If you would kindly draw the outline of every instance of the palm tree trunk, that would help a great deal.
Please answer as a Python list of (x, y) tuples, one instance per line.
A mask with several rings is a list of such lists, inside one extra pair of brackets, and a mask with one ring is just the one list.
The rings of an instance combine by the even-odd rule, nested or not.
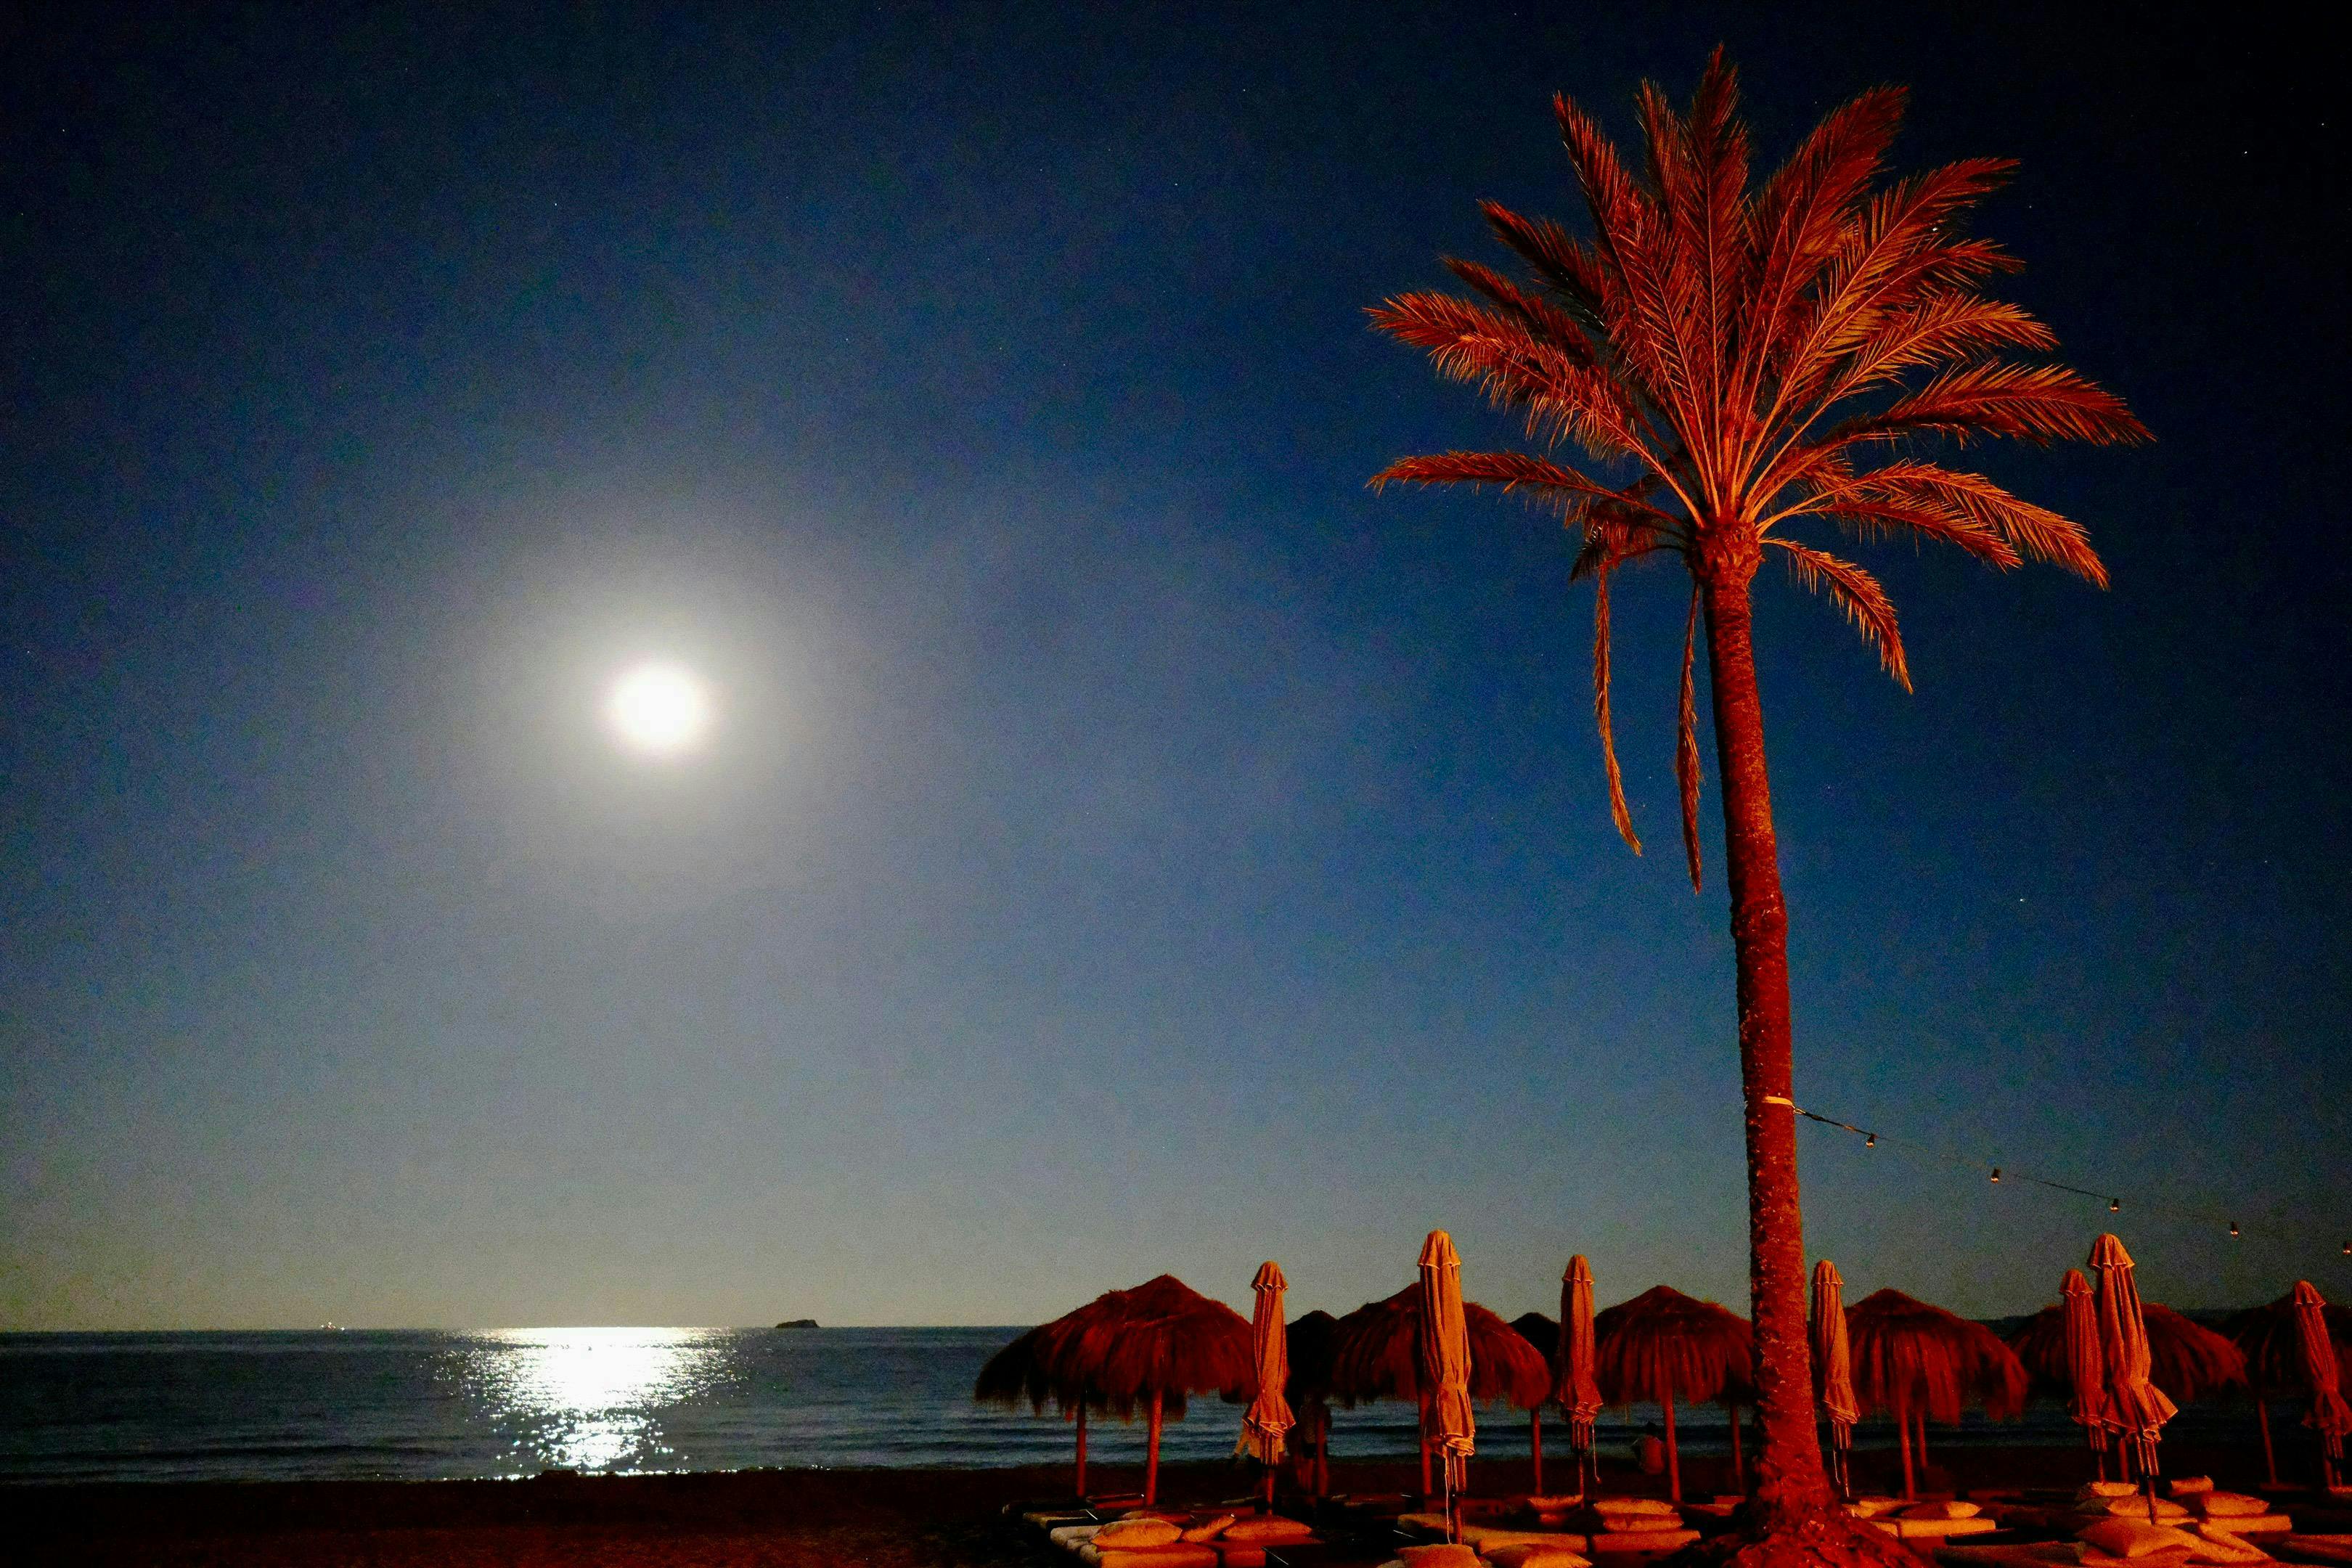
[(1087, 1434), (1086, 1407), (1082, 1400), (1076, 1415), (1076, 1468), (1075, 1486), (1076, 1495), (1081, 1498), (1086, 1497), (1087, 1447)]
[(1157, 1470), (1159, 1462), (1162, 1423), (1163, 1395), (1161, 1391), (1155, 1389), (1151, 1395), (1149, 1410), (1149, 1424), (1144, 1503), (1148, 1508), (1156, 1502)]
[(1761, 708), (1754, 661), (1748, 587), (1758, 563), (1753, 556), (1709, 563), (1703, 576), (1710, 684), (1726, 833), (1726, 869), (1736, 962), (1738, 1019), (1748, 1169), (1752, 1310), (1759, 1436), (1756, 1498), (1766, 1513), (1827, 1511), (1832, 1503), (1815, 1426), (1805, 1303), (1806, 1279), (1795, 1147), (1790, 1009), (1786, 955), (1787, 923), (1769, 795)]

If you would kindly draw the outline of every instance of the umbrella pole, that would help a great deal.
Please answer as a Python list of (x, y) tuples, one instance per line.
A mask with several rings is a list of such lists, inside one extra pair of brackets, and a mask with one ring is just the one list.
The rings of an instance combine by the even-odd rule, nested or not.
[(1330, 1415), (1327, 1407), (1318, 1418), (1317, 1430), (1316, 1495), (1319, 1499), (1328, 1494), (1329, 1482), (1328, 1454), (1328, 1447), (1330, 1425)]
[(1150, 1406), (1146, 1476), (1144, 1492), (1144, 1503), (1148, 1508), (1156, 1502), (1157, 1470), (1160, 1454), (1163, 1405), (1162, 1391), (1156, 1389), (1152, 1393)]
[(1538, 1495), (1543, 1495), (1542, 1468), (1543, 1464), (1541, 1412), (1539, 1407), (1530, 1411), (1531, 1480), (1531, 1491)]
[(2259, 1397), (2255, 1400), (2261, 1434), (2268, 1485), (2276, 1488), (2278, 1481), (2272, 1435), (2265, 1401)]
[(1897, 1410), (1897, 1419), (1904, 1496), (1907, 1500), (1916, 1497), (1910, 1418), (1908, 1410)]
[(1086, 1470), (1087, 1467), (1087, 1410), (1082, 1399), (1076, 1415), (1076, 1439), (1075, 1486), (1076, 1495), (1083, 1500), (1087, 1492)]
[(1747, 1489), (1742, 1447), (1741, 1426), (1739, 1406), (1735, 1404), (1726, 1405), (1729, 1418), (1731, 1462), (1733, 1472), (1733, 1489), (1744, 1494)]
[(1917, 1417), (1917, 1455), (1923, 1476), (1928, 1465), (1927, 1423), (1926, 1415), (1923, 1411)]
[(1675, 1418), (1672, 1395), (1668, 1393), (1662, 1401), (1670, 1496), (1671, 1500), (1677, 1503), (1681, 1501)]

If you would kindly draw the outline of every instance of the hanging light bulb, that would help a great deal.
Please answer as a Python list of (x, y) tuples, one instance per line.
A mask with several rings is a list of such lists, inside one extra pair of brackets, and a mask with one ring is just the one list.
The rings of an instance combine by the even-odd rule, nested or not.
[[(1865, 1138), (1865, 1148), (1875, 1148), (1876, 1139), (1874, 1133), (1868, 1133)], [(2352, 1244), (2347, 1244), (2347, 1250), (2352, 1250)]]
[(2346, 1240), (2343, 1245), (2343, 1251), (2346, 1256), (2352, 1256), (2352, 1240)]
[(2229, 1225), (2229, 1236), (2234, 1239), (2240, 1236), (2240, 1228), (2233, 1219)]
[(1990, 1182), (1996, 1185), (2000, 1182), (2000, 1172), (1998, 1166), (1992, 1168), (1990, 1174)]
[(2110, 1213), (2119, 1212), (2120, 1208), (2120, 1200), (2116, 1198), (2111, 1198), (2110, 1205)]

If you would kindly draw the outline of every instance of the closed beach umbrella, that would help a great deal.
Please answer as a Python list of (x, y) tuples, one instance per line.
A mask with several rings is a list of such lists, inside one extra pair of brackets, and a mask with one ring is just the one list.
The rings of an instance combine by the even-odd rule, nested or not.
[(1086, 1389), (1089, 1401), (1126, 1419), (1143, 1410), (1150, 1421), (1144, 1495), (1147, 1505), (1155, 1501), (1160, 1444), (1164, 1419), (1181, 1417), (1188, 1394), (1214, 1392), (1234, 1404), (1244, 1401), (1255, 1382), (1249, 1322), (1227, 1306), (1200, 1296), (1171, 1275), (1162, 1275), (1133, 1289), (1110, 1291), (1046, 1327), (1042, 1355), (1046, 1375), (1056, 1385)]
[(1454, 1539), (1454, 1501), (1466, 1480), (1466, 1461), (1475, 1449), (1475, 1416), (1471, 1404), (1469, 1335), (1461, 1290), (1459, 1258), (1448, 1234), (1439, 1229), (1429, 1234), (1418, 1261), (1423, 1303), (1419, 1337), (1418, 1368), (1422, 1387), (1428, 1391), (1427, 1436), (1444, 1466), (1449, 1539)]
[[(1367, 1401), (1395, 1399), (1424, 1406), (1428, 1400), (1419, 1364), (1423, 1291), (1418, 1281), (1389, 1298), (1362, 1306), (1340, 1318), (1333, 1327), (1329, 1394), (1348, 1408)], [(1465, 1301), (1463, 1309), (1469, 1337), (1470, 1397), (1477, 1402), (1506, 1403), (1518, 1409), (1533, 1409), (1549, 1397), (1551, 1380), (1547, 1360), (1507, 1322), (1478, 1303)], [(1434, 1490), (1426, 1445), (1422, 1451), (1423, 1492)]]
[(2175, 1403), (2150, 1382), (2152, 1359), (2132, 1261), (2117, 1237), (2105, 1232), (2095, 1242), (2088, 1261), (2096, 1278), (2101, 1349), (2105, 1372), (2109, 1420), (2124, 1440), (2127, 1458), (2137, 1457), (2148, 1497), (2150, 1521), (2155, 1521), (2154, 1479), (2157, 1468), (2156, 1450), (2162, 1426), (2178, 1411)]
[(1082, 1388), (1056, 1382), (1046, 1365), (1044, 1352), (1055, 1325), (1048, 1323), (1025, 1331), (992, 1356), (975, 1382), (975, 1401), (1013, 1408), (1026, 1403), (1034, 1414), (1041, 1414), (1050, 1399), (1064, 1415), (1076, 1421), (1075, 1492), (1082, 1498), (1086, 1492), (1087, 1441), (1087, 1404)]
[(1286, 1325), (1286, 1337), (1289, 1372), (1286, 1392), (1298, 1420), (1297, 1428), (1315, 1444), (1312, 1457), (1301, 1457), (1308, 1491), (1318, 1498), (1328, 1489), (1328, 1447), (1336, 1320), (1329, 1312), (1317, 1310)]
[(1924, 1449), (1926, 1422), (1958, 1423), (1966, 1405), (1976, 1403), (1993, 1419), (2011, 1419), (2022, 1409), (2030, 1380), (2015, 1354), (1989, 1328), (1895, 1290), (1881, 1289), (1848, 1310), (1847, 1319), (1856, 1394), (1865, 1407), (1893, 1415), (1897, 1421), (1905, 1496), (1915, 1494), (1912, 1433), (1915, 1423)]
[(1598, 1489), (1595, 1422), (1603, 1405), (1597, 1378), (1598, 1363), (1594, 1323), (1593, 1279), (1589, 1260), (1582, 1255), (1573, 1255), (1564, 1273), (1553, 1397), (1566, 1414), (1572, 1449), (1579, 1455), (1580, 1489), (1590, 1497)]
[[(2275, 1485), (2278, 1479), (2267, 1405), (2273, 1399), (2312, 1394), (2311, 1382), (2304, 1364), (2295, 1292), (2292, 1292), (2273, 1302), (2234, 1314), (2225, 1322), (2225, 1331), (2246, 1356), (2247, 1375), (2255, 1401), (2269, 1483)], [(2330, 1303), (2323, 1308), (2321, 1317), (2336, 1349), (2339, 1393), (2347, 1378), (2347, 1357), (2352, 1355), (2352, 1308)]]
[(2305, 1422), (2318, 1432), (2322, 1440), (2324, 1486), (2332, 1489), (2336, 1485), (2335, 1464), (2342, 1457), (2343, 1438), (2352, 1432), (2352, 1410), (2341, 1394), (2339, 1364), (2326, 1320), (2324, 1300), (2309, 1281), (2298, 1281), (2292, 1293), (2301, 1363), (2313, 1396)]
[(1698, 1300), (1661, 1285), (1598, 1314), (1594, 1321), (1596, 1342), (1595, 1372), (1602, 1396), (1614, 1404), (1656, 1402), (1663, 1409), (1670, 1497), (1680, 1501), (1679, 1461), (1675, 1414), (1675, 1401), (1708, 1403), (1750, 1384), (1753, 1332), (1746, 1320), (1714, 1303)]
[(2104, 1479), (2107, 1435), (2113, 1428), (2108, 1413), (2104, 1360), (2100, 1342), (2095, 1301), (2088, 1281), (2079, 1270), (2069, 1268), (2062, 1278), (2061, 1326), (2063, 1373), (2070, 1386), (2069, 1412), (2071, 1418), (2085, 1428), (2086, 1440), (2095, 1451), (2097, 1474)]
[(1832, 1427), (1834, 1476), (1841, 1496), (1852, 1497), (1849, 1462), (1853, 1427), (1862, 1413), (1853, 1384), (1851, 1342), (1843, 1299), (1843, 1279), (1832, 1264), (1826, 1259), (1818, 1261), (1812, 1274), (1809, 1329), (1820, 1405)]
[(1289, 1375), (1284, 1306), (1287, 1282), (1277, 1265), (1270, 1260), (1262, 1265), (1252, 1282), (1255, 1302), (1251, 1329), (1253, 1358), (1256, 1377), (1255, 1394), (1244, 1415), (1238, 1452), (1249, 1454), (1266, 1468), (1265, 1480), (1266, 1501), (1271, 1504), (1275, 1482), (1275, 1469), (1284, 1456), (1286, 1436), (1296, 1421), (1285, 1394)]

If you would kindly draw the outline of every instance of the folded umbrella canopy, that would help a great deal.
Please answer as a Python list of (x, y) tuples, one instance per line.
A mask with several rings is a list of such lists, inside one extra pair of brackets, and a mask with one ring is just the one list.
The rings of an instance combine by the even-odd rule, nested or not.
[(1603, 1405), (1597, 1378), (1598, 1358), (1594, 1322), (1593, 1278), (1588, 1259), (1582, 1255), (1574, 1255), (1563, 1275), (1554, 1398), (1568, 1418), (1571, 1448), (1579, 1458), (1580, 1489), (1588, 1498), (1596, 1494), (1598, 1487), (1595, 1423)]
[(1817, 1262), (1811, 1279), (1810, 1333), (1819, 1402), (1832, 1428), (1832, 1475), (1841, 1495), (1850, 1500), (1853, 1495), (1850, 1470), (1852, 1431), (1862, 1412), (1853, 1382), (1853, 1361), (1848, 1325), (1843, 1303), (1843, 1279), (1832, 1264), (1825, 1258)]
[(2088, 1282), (2080, 1270), (2069, 1268), (2062, 1277), (2062, 1323), (2064, 1365), (2072, 1391), (2069, 1402), (2069, 1416), (2085, 1428), (2086, 1441), (2094, 1451), (2096, 1474), (2104, 1480), (2108, 1434), (2116, 1428), (2110, 1417), (2095, 1299)]
[(1459, 1539), (1454, 1510), (1456, 1498), (1466, 1479), (1466, 1461), (1475, 1449), (1475, 1418), (1470, 1397), (1470, 1343), (1461, 1290), (1459, 1258), (1448, 1234), (1439, 1229), (1429, 1234), (1418, 1261), (1422, 1300), (1418, 1359), (1422, 1387), (1427, 1392), (1427, 1437), (1444, 1465), (1448, 1541)]
[(2098, 1317), (2110, 1421), (2126, 1447), (2126, 1458), (2137, 1457), (2147, 1497), (2150, 1522), (2156, 1519), (2154, 1479), (2157, 1470), (2157, 1447), (2163, 1425), (2178, 1411), (2175, 1403), (2150, 1382), (2152, 1359), (2132, 1261), (2117, 1237), (2104, 1233), (2095, 1242), (2088, 1261), (2098, 1280)]
[(2292, 1292), (2300, 1359), (2312, 1393), (2312, 1405), (2304, 1423), (2316, 1429), (2322, 1439), (2323, 1484), (2331, 1489), (2336, 1485), (2336, 1464), (2342, 1457), (2344, 1436), (2352, 1433), (2352, 1410), (2341, 1394), (2338, 1361), (2325, 1317), (2325, 1301), (2309, 1281), (2298, 1281)]
[(1284, 1304), (1287, 1283), (1277, 1264), (1270, 1260), (1263, 1264), (1252, 1282), (1255, 1302), (1251, 1333), (1256, 1392), (1244, 1415), (1237, 1452), (1252, 1456), (1265, 1468), (1265, 1496), (1269, 1508), (1273, 1499), (1276, 1471), (1284, 1456), (1286, 1436), (1296, 1421), (1285, 1394), (1289, 1373)]

